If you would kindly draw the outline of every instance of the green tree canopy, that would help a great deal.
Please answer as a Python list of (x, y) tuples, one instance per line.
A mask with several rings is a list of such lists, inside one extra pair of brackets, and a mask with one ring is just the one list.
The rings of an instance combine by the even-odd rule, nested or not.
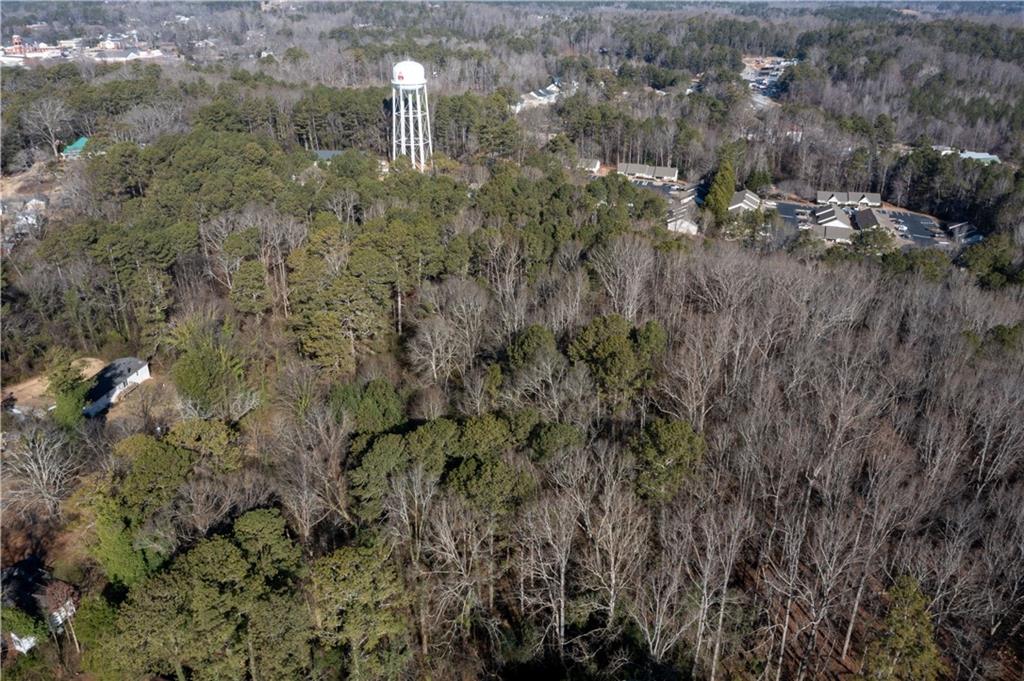
[(880, 630), (869, 644), (864, 659), (865, 670), (861, 677), (866, 681), (934, 681), (944, 674), (946, 667), (941, 658), (934, 636), (931, 615), (928, 611), (928, 602), (914, 578), (901, 576), (890, 593), (890, 607)]
[(704, 440), (686, 422), (653, 418), (631, 444), (630, 449), (635, 458), (638, 471), (636, 483), (638, 494), (642, 497), (659, 502), (669, 501), (681, 489), (688, 476), (692, 475), (697, 465), (703, 457), (706, 447)]
[(406, 590), (383, 545), (365, 547), (344, 547), (316, 561), (312, 569), (312, 589), (317, 625), (315, 634), (324, 645), (341, 647), (345, 652), (349, 679), (399, 679), (410, 660), (410, 630), (406, 617), (407, 599)]

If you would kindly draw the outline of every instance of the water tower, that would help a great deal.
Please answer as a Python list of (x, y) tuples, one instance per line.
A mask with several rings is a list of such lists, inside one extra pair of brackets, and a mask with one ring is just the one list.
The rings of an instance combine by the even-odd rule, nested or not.
[(392, 81), (393, 92), (392, 159), (397, 159), (401, 154), (409, 157), (413, 167), (421, 171), (427, 169), (430, 164), (432, 155), (432, 144), (424, 65), (411, 61), (402, 61), (394, 65)]

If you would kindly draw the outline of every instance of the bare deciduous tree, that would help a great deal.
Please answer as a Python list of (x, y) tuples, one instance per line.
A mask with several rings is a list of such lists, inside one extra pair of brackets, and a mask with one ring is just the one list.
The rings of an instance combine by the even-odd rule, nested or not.
[(522, 572), (522, 596), (526, 609), (543, 623), (544, 638), (553, 642), (558, 653), (564, 654), (567, 642), (568, 611), (570, 594), (570, 569), (577, 530), (578, 506), (564, 493), (549, 495), (530, 504), (524, 511), (518, 526), (517, 536), (520, 554), (518, 564)]
[(649, 280), (654, 268), (655, 258), (653, 249), (649, 241), (634, 235), (618, 237), (608, 246), (602, 248), (591, 255), (590, 263), (602, 284), (613, 311), (631, 322), (635, 323), (639, 321), (639, 315), (645, 304), (650, 287)]
[(65, 101), (57, 97), (48, 96), (37, 99), (29, 106), (23, 115), (22, 124), (33, 138), (49, 146), (55, 159), (59, 157), (59, 147), (63, 135), (69, 133), (72, 114)]
[(61, 503), (71, 490), (75, 478), (81, 467), (80, 458), (66, 435), (59, 431), (40, 427), (34, 427), (18, 435), (5, 456), (4, 463), (4, 505), (13, 506), (23, 513), (38, 511), (47, 516), (59, 515)]

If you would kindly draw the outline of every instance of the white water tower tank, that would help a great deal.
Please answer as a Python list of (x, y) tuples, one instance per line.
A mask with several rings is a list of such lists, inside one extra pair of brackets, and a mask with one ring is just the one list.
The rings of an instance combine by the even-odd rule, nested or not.
[(394, 65), (391, 82), (393, 89), (392, 107), (393, 115), (392, 137), (393, 141), (392, 156), (393, 160), (403, 155), (408, 156), (413, 167), (422, 171), (429, 167), (432, 154), (432, 144), (425, 70), (421, 63), (405, 60)]
[(403, 61), (394, 65), (393, 70), (392, 85), (397, 88), (408, 89), (415, 89), (426, 85), (425, 69), (422, 64), (412, 61)]

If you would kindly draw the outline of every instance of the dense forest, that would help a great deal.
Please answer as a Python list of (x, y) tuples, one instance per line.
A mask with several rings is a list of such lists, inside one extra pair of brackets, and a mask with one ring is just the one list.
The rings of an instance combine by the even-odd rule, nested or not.
[[(13, 679), (722, 679), (1019, 679), (1024, 667), (1024, 172), (1024, 25), (999, 3), (905, 14), (881, 7), (310, 4), (261, 11), (259, 4), (4, 3), (4, 42), (15, 28), (45, 19), (55, 39), (89, 26), (133, 27), (179, 44), (185, 59), (164, 65), (69, 63), (3, 71), (3, 182), (32, 175), (53, 188), (46, 221), (1, 261), (3, 387), (44, 375), (53, 409), (3, 416), (3, 568), (32, 556), (45, 564), (49, 581), (33, 601), (3, 602), (4, 676)], [(891, 203), (977, 224), (987, 238), (961, 252), (905, 251), (869, 238), (829, 248), (716, 216), (717, 194), (743, 186), (880, 191)], [(431, 74), (434, 170), (419, 174), (403, 159), (381, 166), (390, 146), (390, 63), (401, 56), (423, 60)], [(589, 177), (575, 169), (580, 156), (678, 165), (682, 177), (711, 184), (701, 238), (667, 232), (665, 199), (616, 175)], [(82, 415), (91, 383), (81, 358), (144, 357), (154, 373), (103, 418)], [(775, 107), (753, 110), (739, 60), (748, 53), (798, 56)], [(552, 107), (512, 114), (519, 93), (558, 78), (579, 88)], [(932, 150), (940, 142), (998, 152), (1005, 162), (988, 166)], [(90, 138), (81, 159), (60, 162), (59, 149), (81, 134)], [(47, 614), (74, 604), (62, 627), (47, 628)], [(194, 44), (214, 37), (222, 47), (214, 59)], [(38, 643), (19, 655), (12, 635)]]

